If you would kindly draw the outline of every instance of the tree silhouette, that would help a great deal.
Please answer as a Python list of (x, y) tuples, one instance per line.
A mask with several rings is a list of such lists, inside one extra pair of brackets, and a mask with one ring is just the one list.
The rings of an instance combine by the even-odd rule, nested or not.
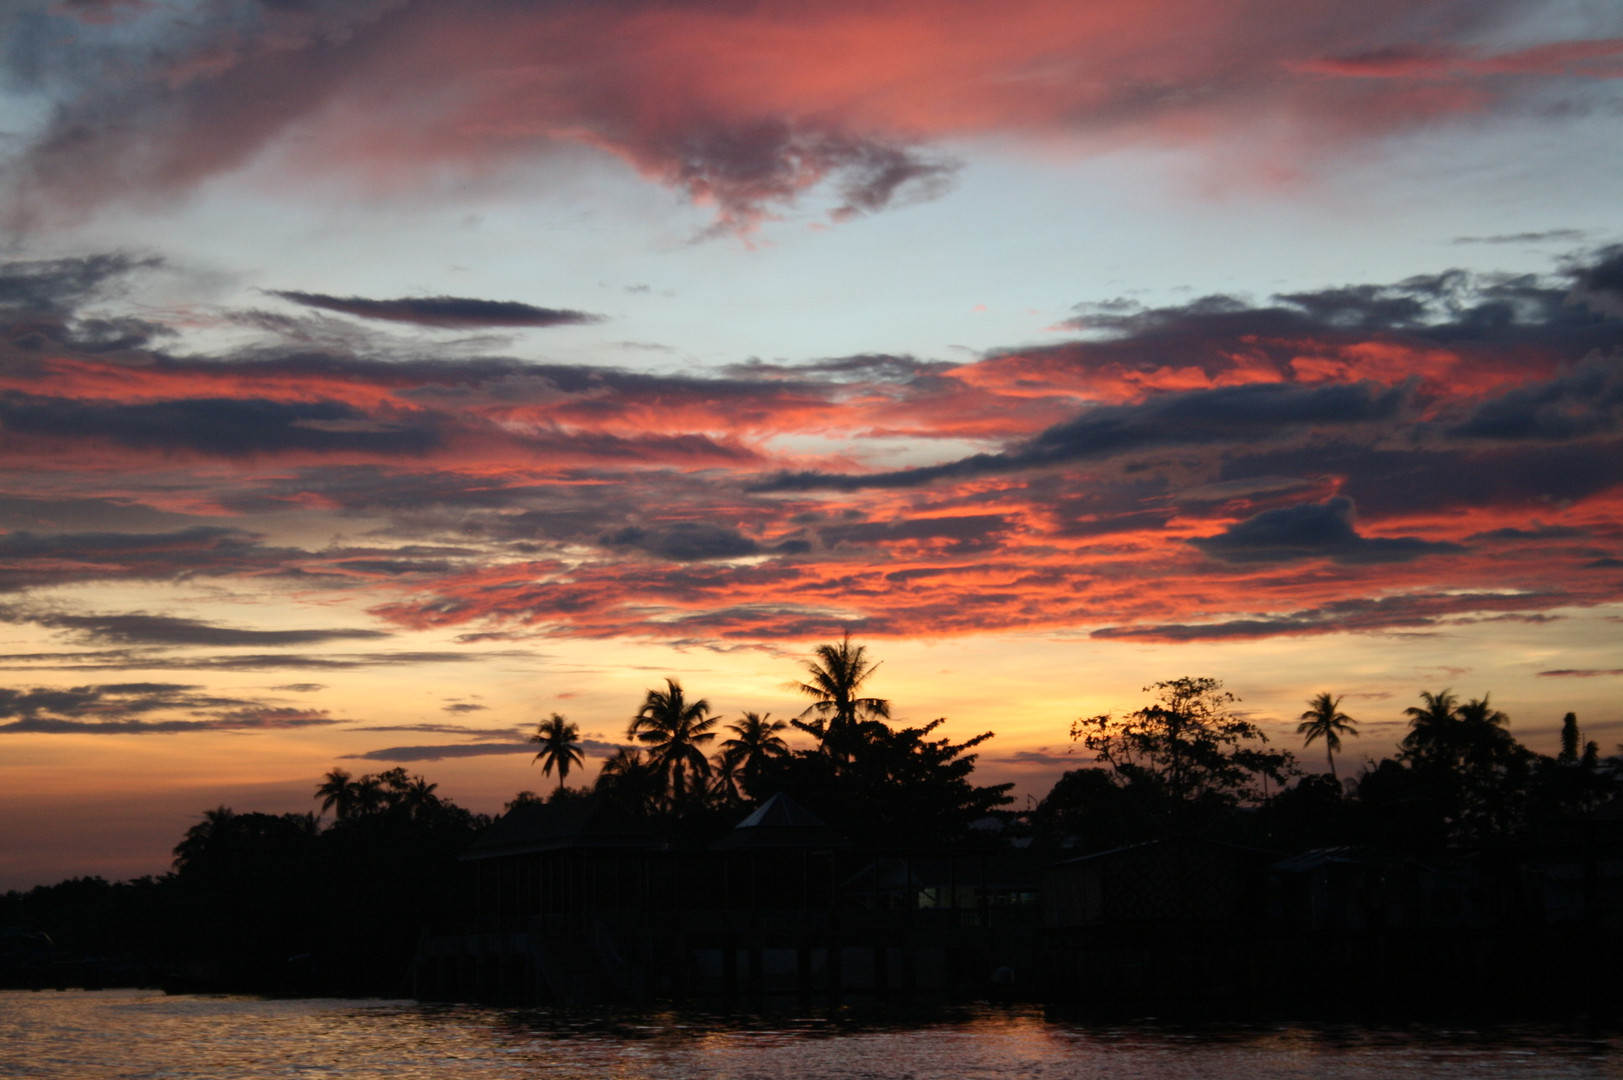
[(667, 676), (665, 690), (649, 689), (643, 704), (628, 726), (627, 737), (642, 742), (647, 749), (650, 764), (659, 778), (673, 807), (685, 806), (690, 789), (703, 790), (702, 781), (710, 775), (710, 764), (702, 746), (715, 737), (710, 730), (716, 723), (707, 700), (687, 701), (679, 681)]
[(1492, 707), (1489, 695), (1463, 703), (1446, 690), (1436, 694), (1422, 692), (1422, 706), (1405, 709), (1412, 729), (1402, 742), (1401, 758), (1412, 767), (1421, 784), (1421, 793), (1434, 807), (1448, 832), (1456, 839), (1479, 840), (1508, 835), (1522, 824), (1528, 812), (1528, 781), (1534, 757), (1508, 731), (1508, 716)]
[(593, 789), (602, 792), (624, 807), (639, 815), (655, 809), (662, 799), (665, 789), (657, 770), (639, 748), (620, 747), (615, 754), (606, 759)]
[(315, 797), (322, 800), (321, 813), (334, 810), (336, 819), (344, 819), (354, 814), (357, 806), (355, 786), (350, 773), (339, 767), (334, 767), (325, 775), (323, 783), (317, 788)]
[(1301, 714), (1297, 734), (1303, 736), (1303, 749), (1321, 737), (1326, 745), (1327, 760), (1332, 778), (1337, 778), (1333, 756), (1342, 749), (1341, 736), (1345, 734), (1356, 737), (1358, 733), (1355, 720), (1339, 711), (1340, 697), (1333, 697), (1329, 692), (1322, 692), (1308, 702), (1309, 708)]
[(858, 749), (885, 728), (881, 721), (890, 718), (890, 703), (884, 699), (859, 696), (863, 686), (879, 667), (878, 663), (868, 661), (865, 646), (852, 646), (848, 632), (839, 643), (818, 645), (814, 650), (815, 659), (804, 662), (808, 681), (790, 682), (789, 687), (814, 700), (792, 724), (818, 739), (820, 749), (840, 763), (847, 762)]
[(535, 734), (531, 736), (530, 742), (540, 744), (541, 748), (531, 761), (541, 761), (544, 775), (550, 775), (556, 767), (558, 775), (558, 785), (561, 790), (572, 765), (584, 765), (585, 758), (582, 750), (578, 725), (568, 721), (557, 712), (553, 712), (550, 716), (540, 721)]
[(427, 781), (425, 777), (420, 775), (413, 777), (402, 794), (400, 804), (407, 812), (418, 818), (432, 813), (440, 807), (440, 800), (434, 793), (439, 785)]
[(1267, 737), (1257, 725), (1234, 714), (1231, 706), (1240, 699), (1224, 690), (1218, 679), (1185, 677), (1145, 686), (1145, 692), (1157, 694), (1156, 701), (1120, 719), (1109, 713), (1074, 721), (1070, 738), (1082, 741), (1124, 786), (1147, 788), (1175, 814), (1195, 807), (1224, 808), (1262, 795), (1256, 785), (1259, 778), (1281, 784), (1294, 769), (1294, 760), (1288, 752), (1264, 750)]
[(1467, 764), (1490, 764), (1504, 751), (1514, 745), (1515, 741), (1507, 729), (1509, 720), (1507, 715), (1491, 706), (1488, 693), (1479, 699), (1474, 699), (1456, 707), (1456, 737), (1459, 741), (1461, 753)]
[(353, 807), (351, 816), (362, 816), (377, 813), (388, 805), (388, 797), (383, 782), (378, 776), (362, 775), (352, 786)]
[(1558, 759), (1562, 764), (1577, 765), (1580, 757), (1581, 736), (1575, 713), (1570, 711), (1564, 715), (1560, 736), (1561, 746)]
[(770, 762), (788, 756), (788, 746), (778, 733), (788, 728), (787, 722), (770, 720), (770, 713), (745, 712), (739, 721), (725, 726), (735, 735), (718, 746), (722, 775), (729, 780), (741, 780), (743, 788), (751, 798), (759, 799), (763, 794), (760, 788), (762, 773)]
[(1412, 706), (1404, 710), (1410, 721), (1410, 731), (1400, 743), (1406, 757), (1417, 764), (1439, 761), (1452, 756), (1454, 743), (1455, 713), (1458, 699), (1450, 690), (1446, 689), (1438, 693), (1421, 691), (1422, 706)]

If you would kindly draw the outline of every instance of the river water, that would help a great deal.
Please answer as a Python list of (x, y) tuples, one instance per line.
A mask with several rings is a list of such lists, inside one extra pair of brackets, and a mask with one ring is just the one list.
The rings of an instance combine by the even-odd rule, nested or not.
[(1444, 1028), (1372, 1028), (1334, 1025), (1180, 1026), (1153, 1022), (1091, 1024), (1052, 1019), (1036, 1008), (967, 1007), (899, 1021), (842, 1012), (749, 1018), (670, 1013), (612, 1015), (431, 1006), (395, 1001), (282, 1000), (202, 996), (166, 996), (155, 991), (0, 992), (0, 1077), (47, 1077), (53, 1080), (237, 1080), (245, 1078), (341, 1078), (345, 1080), (507, 1080), (1021, 1080), (1345, 1080), (1623, 1077), (1623, 1040), (1542, 1027)]

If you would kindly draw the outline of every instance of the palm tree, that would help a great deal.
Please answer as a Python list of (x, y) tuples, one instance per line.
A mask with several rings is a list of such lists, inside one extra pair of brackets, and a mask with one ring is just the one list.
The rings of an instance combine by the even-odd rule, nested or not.
[(1460, 752), (1466, 763), (1473, 766), (1485, 766), (1496, 760), (1502, 751), (1507, 750), (1516, 743), (1508, 730), (1509, 716), (1490, 705), (1490, 695), (1486, 694), (1481, 698), (1469, 701), (1455, 708), (1456, 731)]
[(758, 789), (762, 771), (770, 761), (786, 757), (789, 752), (788, 746), (778, 733), (789, 728), (787, 722), (770, 720), (770, 713), (762, 714), (744, 712), (740, 721), (726, 725), (735, 736), (720, 744), (720, 763), (723, 776), (729, 780), (740, 776), (744, 788), (752, 798), (759, 798), (762, 794)]
[(1329, 692), (1322, 692), (1308, 701), (1309, 708), (1301, 714), (1297, 734), (1304, 736), (1303, 749), (1321, 737), (1325, 743), (1329, 768), (1333, 779), (1338, 779), (1334, 765), (1334, 754), (1342, 750), (1341, 736), (1345, 734), (1357, 738), (1356, 721), (1339, 711), (1340, 697), (1333, 697)]
[(239, 817), (232, 809), (223, 805), (204, 812), (202, 821), (190, 827), (179, 844), (173, 850), (174, 866), (177, 872), (197, 863), (208, 854), (211, 843), (219, 843), (223, 841), (228, 830)]
[(401, 804), (415, 817), (422, 817), (440, 806), (440, 801), (434, 793), (438, 785), (427, 782), (425, 777), (419, 775), (412, 778), (401, 796)]
[[(869, 662), (864, 646), (852, 646), (848, 632), (838, 644), (819, 645), (814, 650), (815, 659), (804, 662), (809, 681), (789, 683), (789, 687), (812, 699), (811, 703), (792, 724), (817, 738), (823, 751), (841, 762), (847, 761), (866, 733), (863, 723), (875, 724), (890, 717), (889, 701), (883, 699), (859, 696), (862, 687), (878, 668), (879, 664)], [(815, 715), (813, 721), (804, 720), (809, 715)]]
[(357, 792), (350, 773), (340, 767), (334, 767), (324, 776), (324, 781), (316, 790), (315, 797), (322, 799), (321, 812), (324, 813), (330, 809), (334, 810), (336, 819), (344, 819), (355, 813)]
[(1437, 693), (1421, 692), (1423, 707), (1408, 707), (1404, 714), (1410, 718), (1410, 733), (1400, 742), (1407, 756), (1419, 761), (1432, 762), (1451, 756), (1456, 739), (1454, 734), (1457, 697), (1447, 689)]
[(366, 815), (378, 812), (387, 805), (388, 799), (383, 782), (379, 777), (368, 774), (361, 777), (352, 784), (352, 815)]
[[(405, 805), (411, 782), (411, 778), (404, 768), (399, 766), (378, 774), (375, 779), (382, 808), (392, 811)], [(363, 783), (369, 778), (362, 777)]]
[(653, 808), (661, 796), (661, 783), (657, 772), (639, 748), (621, 747), (603, 763), (594, 790), (604, 792), (616, 801), (636, 813), (644, 813)]
[(544, 775), (550, 775), (556, 767), (559, 778), (558, 787), (563, 788), (568, 773), (573, 766), (585, 764), (578, 725), (568, 721), (556, 711), (548, 717), (540, 721), (535, 734), (530, 737), (530, 742), (540, 744), (541, 748), (531, 761), (541, 761)]
[(710, 730), (716, 722), (705, 699), (688, 703), (678, 680), (667, 677), (665, 690), (649, 689), (643, 704), (628, 726), (627, 736), (644, 744), (648, 748), (649, 761), (669, 793), (671, 806), (680, 806), (685, 803), (691, 781), (701, 781), (709, 776), (710, 764), (701, 746), (715, 737)]

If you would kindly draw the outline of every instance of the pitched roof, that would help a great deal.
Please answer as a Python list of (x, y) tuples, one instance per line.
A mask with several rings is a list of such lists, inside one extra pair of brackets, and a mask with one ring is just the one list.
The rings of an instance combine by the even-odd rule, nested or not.
[(849, 845), (849, 841), (804, 807), (785, 794), (779, 793), (772, 796), (712, 846), (716, 848), (761, 847), (828, 847)]
[(545, 803), (528, 803), (517, 806), (494, 822), (473, 843), (461, 859), (470, 860), (579, 847), (654, 847), (654, 841), (647, 823), (631, 814), (619, 804), (599, 793), (592, 793), (583, 797)]

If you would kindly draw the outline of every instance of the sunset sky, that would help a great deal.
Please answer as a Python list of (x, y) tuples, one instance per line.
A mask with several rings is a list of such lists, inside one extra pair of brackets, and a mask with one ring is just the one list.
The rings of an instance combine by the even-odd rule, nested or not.
[(420, 771), (460, 804), (492, 812), (521, 788), (548, 788), (523, 740), (539, 718), (559, 710), (589, 735), (588, 781), (648, 689), (669, 674), (732, 720), (742, 709), (799, 712), (787, 682), (814, 645), (848, 631), (884, 662), (871, 687), (908, 723), (944, 716), (958, 737), (993, 729), (978, 775), (1038, 798), (1066, 767), (1071, 719), (1140, 705), (1147, 682), (1210, 674), (1286, 748), (1308, 697), (1328, 689), (1362, 725), (1350, 760), (1389, 754), (1421, 689), (1493, 696), (1521, 740), (1548, 752), (1566, 710), (1611, 754), (1623, 730), (1623, 6), (1582, 0), (524, 0), (16, 0), (0, 17), (0, 890), (94, 872), (113, 879), (167, 869), (170, 848), (206, 806), (302, 812), (326, 769)]

